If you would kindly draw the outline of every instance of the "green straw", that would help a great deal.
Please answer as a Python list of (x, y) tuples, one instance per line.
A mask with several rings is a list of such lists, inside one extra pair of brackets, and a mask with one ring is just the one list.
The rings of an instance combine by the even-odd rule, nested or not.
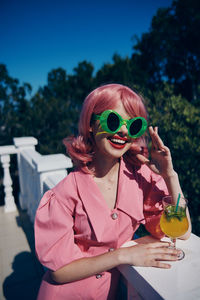
[(175, 212), (177, 212), (180, 199), (181, 195), (179, 192), (178, 196), (177, 203), (176, 205)]

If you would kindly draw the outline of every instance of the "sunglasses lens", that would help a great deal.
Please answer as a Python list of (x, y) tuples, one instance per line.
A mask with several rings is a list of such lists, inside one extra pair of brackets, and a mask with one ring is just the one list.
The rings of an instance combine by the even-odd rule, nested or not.
[(129, 129), (131, 136), (134, 136), (138, 134), (142, 128), (142, 121), (141, 119), (137, 119), (133, 121)]
[(107, 120), (107, 126), (109, 130), (113, 132), (117, 130), (120, 124), (120, 122), (119, 117), (114, 113), (112, 112), (108, 115)]

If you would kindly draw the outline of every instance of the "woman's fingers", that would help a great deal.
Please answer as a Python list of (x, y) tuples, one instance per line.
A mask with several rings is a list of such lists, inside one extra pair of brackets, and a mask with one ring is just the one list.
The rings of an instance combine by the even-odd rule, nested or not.
[(170, 264), (165, 262), (170, 261), (174, 261), (178, 260), (178, 257), (180, 253), (178, 250), (169, 248), (170, 243), (166, 242), (155, 242), (157, 243), (141, 244), (140, 244), (130, 247), (131, 255), (131, 260), (132, 260), (131, 264), (138, 266), (154, 267), (165, 268), (169, 268)]
[(171, 254), (163, 254), (159, 253), (161, 254), (157, 254), (155, 260), (158, 261), (176, 261), (178, 259), (178, 255), (176, 254), (177, 255)]
[(177, 252), (175, 253), (167, 253), (169, 254), (163, 253), (159, 253), (155, 255), (155, 254), (153, 255), (152, 260), (152, 267), (165, 268), (169, 268), (172, 266), (168, 263), (165, 263), (166, 260), (166, 262), (173, 261), (177, 261), (178, 259), (178, 257), (179, 253)]
[(152, 248), (156, 248), (165, 247), (166, 248), (170, 246), (170, 244), (171, 243), (162, 241), (160, 242), (154, 242), (146, 244), (147, 246), (148, 244), (148, 247)]
[(142, 164), (149, 163), (149, 159), (147, 159), (144, 155), (140, 154), (136, 154), (136, 159), (137, 157), (138, 161), (142, 163)]
[(162, 254), (166, 255), (165, 254), (169, 255), (178, 256), (180, 252), (179, 250), (171, 248), (169, 248), (170, 244), (171, 243), (165, 242), (157, 242), (155, 243), (149, 243), (148, 245), (148, 249), (151, 254)]
[(167, 269), (171, 268), (171, 265), (169, 264), (158, 261), (155, 261), (152, 266), (153, 267)]
[(155, 148), (157, 150), (162, 150), (162, 149), (164, 146), (164, 144), (161, 138), (159, 137), (158, 132), (158, 127), (153, 128), (151, 125), (149, 128), (149, 132), (152, 140), (152, 144), (153, 148)]

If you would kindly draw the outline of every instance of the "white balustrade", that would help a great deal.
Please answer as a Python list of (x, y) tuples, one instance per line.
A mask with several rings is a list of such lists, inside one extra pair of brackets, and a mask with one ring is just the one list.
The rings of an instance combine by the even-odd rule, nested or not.
[(17, 159), (19, 178), (20, 191), (19, 198), (20, 207), (27, 210), (28, 213), (32, 222), (34, 221), (36, 210), (41, 198), (45, 191), (52, 188), (68, 174), (67, 169), (72, 168), (72, 164), (71, 159), (63, 154), (42, 155), (34, 149), (38, 142), (34, 137), (22, 137), (20, 138), (14, 138), (14, 146), (0, 146), (0, 154), (4, 175), (3, 181), (5, 194), (5, 204), (4, 208), (5, 212), (10, 212), (16, 210), (16, 206), (12, 192), (12, 179), (9, 172), (10, 160), (10, 154), (17, 154)]
[(11, 212), (16, 210), (16, 207), (13, 195), (12, 180), (9, 169), (10, 165), (10, 154), (14, 154), (18, 152), (14, 146), (1, 146), (0, 149), (0, 153), (1, 161), (4, 173), (3, 182), (4, 187), (5, 199), (4, 211), (7, 212)]
[(20, 182), (20, 195), (19, 199), (21, 208), (25, 210), (26, 208), (32, 222), (34, 222), (35, 215), (37, 207), (44, 192), (54, 186), (67, 175), (67, 169), (72, 167), (72, 162), (68, 157), (63, 154), (42, 155), (35, 150), (35, 145), (37, 145), (37, 141), (34, 137), (23, 138), (14, 138), (14, 143), (18, 150), (18, 166)]

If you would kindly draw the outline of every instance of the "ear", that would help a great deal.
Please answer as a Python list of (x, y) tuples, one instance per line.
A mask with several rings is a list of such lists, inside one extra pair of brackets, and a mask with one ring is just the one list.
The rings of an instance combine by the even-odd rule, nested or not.
[(89, 132), (92, 133), (93, 133), (93, 124), (94, 126), (93, 114), (92, 114), (90, 122)]

